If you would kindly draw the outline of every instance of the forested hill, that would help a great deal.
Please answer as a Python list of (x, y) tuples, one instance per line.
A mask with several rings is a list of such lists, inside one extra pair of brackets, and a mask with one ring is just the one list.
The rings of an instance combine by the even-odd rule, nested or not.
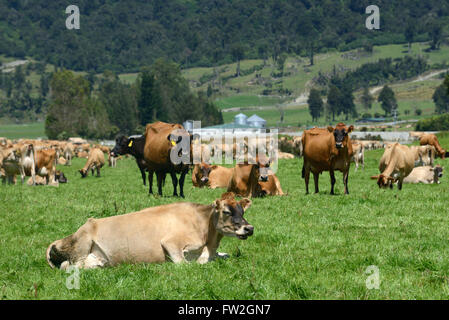
[[(439, 38), (448, 25), (449, 0), (389, 0), (379, 1), (363, 0), (154, 0), (128, 0), (124, 1), (108, 0), (76, 0), (81, 14), (81, 30), (67, 30), (65, 26), (67, 1), (29, 0), (0, 0), (0, 54), (21, 58), (27, 56), (69, 69), (101, 72), (108, 69), (118, 72), (138, 71), (141, 66), (150, 64), (160, 57), (168, 58), (186, 67), (219, 65), (244, 58), (261, 58), (278, 55), (283, 52), (310, 55), (310, 50), (322, 52), (329, 48), (344, 50), (365, 45), (406, 42), (406, 30), (411, 31), (414, 42)], [(365, 12), (366, 7), (372, 4), (379, 5), (381, 17), (381, 30), (366, 30), (365, 21), (368, 16)]]

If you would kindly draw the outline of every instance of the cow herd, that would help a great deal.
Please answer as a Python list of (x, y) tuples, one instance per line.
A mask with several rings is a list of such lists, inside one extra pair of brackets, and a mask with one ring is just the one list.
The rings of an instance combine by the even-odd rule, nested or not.
[[(273, 146), (269, 140), (256, 144), (259, 149), (262, 144), (266, 154), (250, 152), (255, 150), (253, 138), (247, 138), (240, 146), (237, 141), (215, 145), (207, 144), (199, 137), (195, 137), (178, 124), (155, 122), (147, 125), (143, 136), (118, 136), (113, 148), (85, 143), (78, 141), (73, 142), (24, 140), (12, 141), (0, 138), (0, 175), (4, 183), (16, 184), (16, 175), (20, 175), (23, 184), (25, 177), (30, 177), (28, 184), (34, 185), (39, 184), (56, 185), (67, 182), (63, 172), (55, 170), (57, 164), (71, 165), (73, 157), (86, 157), (86, 163), (79, 171), (82, 178), (96, 174), (99, 178), (107, 154), (110, 167), (115, 167), (118, 158), (130, 155), (135, 158), (144, 185), (148, 183), (149, 193), (153, 193), (153, 176), (156, 175), (158, 194), (162, 196), (162, 187), (168, 174), (171, 178), (174, 196), (184, 196), (184, 185), (187, 174), (190, 170), (194, 188), (223, 188), (225, 193), (210, 205), (182, 202), (150, 208), (128, 214), (100, 219), (90, 219), (72, 235), (52, 243), (45, 253), (50, 266), (64, 269), (71, 265), (86, 268), (109, 266), (124, 262), (196, 261), (204, 263), (227, 255), (216, 252), (223, 235), (245, 239), (253, 234), (254, 228), (242, 216), (251, 204), (250, 198), (269, 196), (284, 196), (280, 181), (271, 166), (275, 159), (271, 158)], [(439, 183), (444, 168), (434, 165), (434, 158), (438, 156), (444, 159), (447, 155), (434, 134), (419, 134), (420, 146), (408, 146), (397, 143), (385, 143), (377, 141), (353, 141), (350, 136), (355, 127), (339, 123), (335, 127), (306, 129), (300, 137), (293, 138), (281, 137), (277, 140), (279, 148), (277, 155), (284, 160), (303, 156), (302, 177), (305, 181), (305, 190), (308, 195), (310, 172), (314, 176), (314, 193), (319, 193), (319, 175), (325, 171), (329, 172), (331, 184), (330, 194), (335, 194), (335, 171), (342, 172), (345, 195), (349, 193), (348, 181), (351, 161), (365, 169), (364, 151), (385, 148), (379, 163), (379, 175), (373, 176), (379, 186), (392, 188), (396, 183), (400, 191), (405, 183)], [(244, 161), (239, 161), (231, 168), (210, 162), (216, 152), (233, 155), (235, 162), (237, 158), (237, 150), (246, 150)], [(192, 150), (199, 151), (201, 161), (192, 164), (195, 157)]]

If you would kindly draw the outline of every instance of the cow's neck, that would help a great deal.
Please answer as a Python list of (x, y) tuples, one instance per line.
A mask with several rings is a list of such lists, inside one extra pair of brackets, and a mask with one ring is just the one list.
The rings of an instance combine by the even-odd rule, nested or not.
[(212, 206), (208, 206), (209, 210), (208, 215), (208, 219), (209, 221), (207, 234), (205, 236), (206, 241), (205, 245), (208, 249), (210, 257), (211, 257), (215, 256), (216, 251), (219, 246), (220, 242), (223, 237), (223, 235), (217, 231), (216, 224), (217, 226), (218, 216), (219, 214), (213, 206), (211, 205)]

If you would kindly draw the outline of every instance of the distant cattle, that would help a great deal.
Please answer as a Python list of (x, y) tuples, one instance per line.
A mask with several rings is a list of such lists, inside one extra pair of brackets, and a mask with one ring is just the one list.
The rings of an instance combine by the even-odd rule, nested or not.
[(363, 145), (364, 144), (353, 144), (353, 156), (352, 158), (355, 164), (355, 171), (357, 171), (360, 163), (362, 167), (363, 170), (364, 168), (364, 155), (365, 149)]
[(388, 187), (393, 188), (393, 183), (398, 182), (398, 190), (402, 189), (403, 180), (412, 172), (415, 164), (415, 153), (407, 146), (394, 143), (386, 148), (384, 153), (380, 160), (379, 167), (380, 175), (371, 177), (371, 179), (377, 180), (377, 183), (380, 188), (384, 188)]
[(94, 174), (94, 170), (98, 171), (97, 172), (97, 177), (100, 177), (100, 169), (104, 166), (105, 162), (104, 154), (101, 150), (101, 149), (96, 148), (92, 148), (89, 153), (88, 158), (84, 167), (81, 169), (79, 171), (82, 177), (83, 178), (87, 177), (90, 169), (93, 176)]
[(437, 139), (436, 135), (432, 134), (425, 134), (420, 137), (420, 145), (430, 145), (434, 147), (435, 147), (437, 153), (440, 158), (445, 159), (445, 157), (449, 156), (445, 149), (443, 149), (439, 143), (438, 139)]
[(168, 172), (171, 176), (174, 190), (173, 195), (178, 196), (177, 190), (178, 180), (176, 174), (180, 174), (179, 182), (180, 196), (184, 198), (184, 185), (185, 177), (189, 169), (189, 163), (191, 162), (190, 141), (191, 139), (189, 134), (181, 124), (172, 124), (161, 122), (156, 122), (146, 126), (144, 153), (144, 159), (147, 165), (148, 170), (156, 173), (158, 186), (158, 194), (162, 196), (162, 182)]
[(329, 127), (325, 129), (315, 128), (304, 131), (302, 138), (304, 153), (304, 162), (302, 170), (302, 176), (305, 180), (306, 189), (306, 193), (309, 194), (309, 180), (310, 172), (314, 174), (315, 189), (315, 193), (319, 192), (318, 182), (320, 174), (324, 171), (329, 171), (331, 179), (331, 194), (334, 194), (335, 179), (334, 172), (336, 170), (343, 172), (344, 193), (348, 195), (348, 178), (351, 159), (353, 154), (352, 143), (348, 133), (353, 131), (354, 126), (347, 127), (344, 123), (339, 123), (335, 128)]
[(443, 174), (443, 168), (438, 165), (434, 167), (430, 166), (423, 166), (414, 168), (410, 174), (403, 180), (403, 183), (409, 183), (418, 184), (416, 183), (430, 184), (434, 183), (436, 184), (440, 184), (439, 178), (441, 178)]
[(53, 268), (67, 269), (71, 265), (81, 268), (91, 268), (113, 266), (123, 263), (159, 263), (169, 261), (176, 263), (195, 261), (199, 263), (206, 263), (215, 259), (218, 255), (217, 250), (223, 236), (234, 237), (244, 240), (253, 234), (255, 228), (247, 222), (243, 216), (245, 211), (251, 206), (251, 200), (245, 198), (239, 201), (235, 200), (233, 194), (226, 193), (209, 205), (181, 202), (154, 207), (131, 213), (99, 219), (91, 218), (73, 234), (50, 244), (46, 251), (46, 258), (49, 265)]

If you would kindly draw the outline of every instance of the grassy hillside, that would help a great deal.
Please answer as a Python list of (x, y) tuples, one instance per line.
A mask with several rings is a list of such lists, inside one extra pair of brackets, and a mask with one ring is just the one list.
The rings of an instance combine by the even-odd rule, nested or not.
[[(103, 169), (101, 178), (89, 177), (82, 180), (77, 170), (84, 166), (85, 160), (75, 159), (72, 167), (60, 167), (68, 177), (70, 183), (58, 187), (0, 186), (0, 230), (1, 236), (0, 257), (0, 290), (2, 299), (342, 299), (446, 299), (449, 292), (447, 278), (448, 264), (447, 229), (449, 217), (446, 213), (446, 204), (449, 200), (449, 185), (447, 177), (443, 177), (441, 185), (405, 185), (402, 191), (380, 190), (369, 177), (378, 173), (378, 162), (383, 150), (366, 152), (366, 169), (355, 173), (352, 166), (349, 178), (349, 196), (344, 196), (340, 173), (337, 174), (336, 196), (329, 196), (330, 185), (328, 172), (320, 176), (320, 194), (306, 196), (304, 182), (300, 177), (302, 159), (280, 161), (277, 175), (287, 196), (253, 199), (253, 205), (244, 215), (255, 228), (255, 234), (245, 241), (224, 237), (219, 250), (231, 254), (229, 259), (215, 261), (205, 265), (192, 264), (175, 265), (171, 263), (159, 264), (122, 265), (112, 268), (80, 271), (80, 290), (68, 290), (66, 284), (69, 274), (59, 270), (50, 269), (45, 260), (45, 250), (51, 242), (73, 233), (90, 217), (101, 218), (139, 210), (148, 207), (185, 200), (171, 197), (172, 187), (169, 178), (164, 188), (165, 197), (149, 196), (145, 187), (141, 183), (140, 174), (133, 159), (121, 160), (115, 169), (107, 167)], [(225, 190), (193, 189), (189, 174), (186, 183), (186, 201), (210, 204)], [(368, 290), (365, 284), (368, 276), (365, 272), (370, 265), (379, 267), (380, 285), (379, 290)], [(449, 134), (439, 140), (445, 148), (449, 147)], [(437, 160), (438, 163), (448, 167), (448, 160)]]
[(37, 123), (23, 124), (18, 125), (6, 124), (0, 124), (0, 137), (6, 137), (10, 139), (27, 138), (33, 139), (40, 138), (45, 138), (45, 124), (42, 122), (35, 122)]

